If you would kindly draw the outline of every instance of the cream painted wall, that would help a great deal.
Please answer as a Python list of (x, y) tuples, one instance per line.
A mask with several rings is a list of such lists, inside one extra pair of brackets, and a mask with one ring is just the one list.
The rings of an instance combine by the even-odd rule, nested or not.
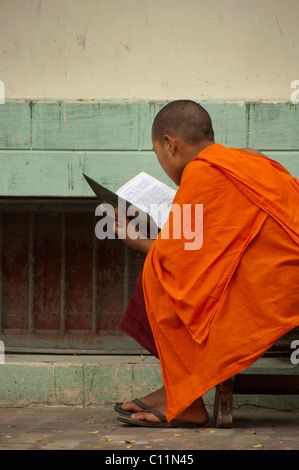
[(292, 92), (290, 85), (295, 80), (299, 80), (299, 35), (298, 30), (299, 0), (0, 0), (0, 79), (4, 82), (6, 99), (76, 99), (119, 100), (164, 100), (179, 98), (229, 100), (289, 100)]

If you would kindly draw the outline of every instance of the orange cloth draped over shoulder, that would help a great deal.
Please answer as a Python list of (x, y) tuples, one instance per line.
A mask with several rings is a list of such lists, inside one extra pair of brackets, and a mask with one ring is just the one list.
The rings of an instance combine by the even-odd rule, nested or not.
[[(184, 170), (180, 185), (173, 202), (183, 210), (183, 204), (203, 204), (203, 242), (200, 250), (185, 249), (185, 243), (191, 240), (172, 236), (177, 222), (175, 211), (171, 211), (168, 219), (146, 258), (143, 273), (143, 289), (147, 313), (161, 363), (162, 374), (167, 396), (167, 419), (171, 420), (200, 396), (204, 395), (210, 388), (240, 372), (257, 360), (279, 338), (299, 324), (299, 181), (278, 163), (268, 158), (236, 149), (226, 148), (219, 144), (214, 144), (204, 149)], [(169, 239), (163, 238), (169, 229)], [(191, 219), (193, 228), (196, 222)]]

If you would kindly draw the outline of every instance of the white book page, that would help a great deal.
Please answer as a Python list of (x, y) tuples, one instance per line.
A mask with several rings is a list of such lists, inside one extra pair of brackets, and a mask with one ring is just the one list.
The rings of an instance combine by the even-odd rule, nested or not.
[(126, 183), (116, 191), (116, 194), (150, 215), (158, 226), (158, 227), (162, 228), (168, 217), (172, 202), (175, 195), (176, 191), (160, 181), (144, 172), (141, 173)]

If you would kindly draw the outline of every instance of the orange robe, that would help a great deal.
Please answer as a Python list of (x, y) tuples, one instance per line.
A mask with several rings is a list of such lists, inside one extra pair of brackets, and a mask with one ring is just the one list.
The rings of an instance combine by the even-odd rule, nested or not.
[[(203, 244), (199, 250), (185, 250), (186, 239), (162, 238), (165, 226), (146, 257), (143, 273), (143, 289), (147, 313), (159, 355), (167, 398), (167, 419), (171, 420), (200, 396), (204, 395), (210, 388), (247, 368), (284, 334), (299, 325), (299, 181), (278, 163), (267, 158), (236, 149), (225, 148), (219, 144), (213, 144), (205, 149), (184, 169), (180, 186), (173, 202), (177, 204), (203, 204)], [(167, 223), (172, 234), (174, 216), (171, 212)]]

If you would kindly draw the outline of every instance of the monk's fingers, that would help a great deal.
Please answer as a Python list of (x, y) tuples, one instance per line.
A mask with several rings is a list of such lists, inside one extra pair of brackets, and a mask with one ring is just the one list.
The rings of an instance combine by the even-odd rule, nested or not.
[(120, 221), (125, 222), (127, 218), (125, 213), (117, 208), (115, 208), (115, 220)]
[(123, 239), (126, 239), (127, 235), (126, 228), (124, 224), (120, 221), (115, 220), (113, 224), (113, 229), (116, 235)]
[(116, 234), (124, 236), (126, 233), (126, 227), (128, 224), (128, 220), (124, 212), (120, 210), (117, 208), (115, 208), (115, 210), (113, 228)]
[(125, 225), (122, 220), (116, 219), (114, 221), (114, 226), (118, 229), (120, 229)]

